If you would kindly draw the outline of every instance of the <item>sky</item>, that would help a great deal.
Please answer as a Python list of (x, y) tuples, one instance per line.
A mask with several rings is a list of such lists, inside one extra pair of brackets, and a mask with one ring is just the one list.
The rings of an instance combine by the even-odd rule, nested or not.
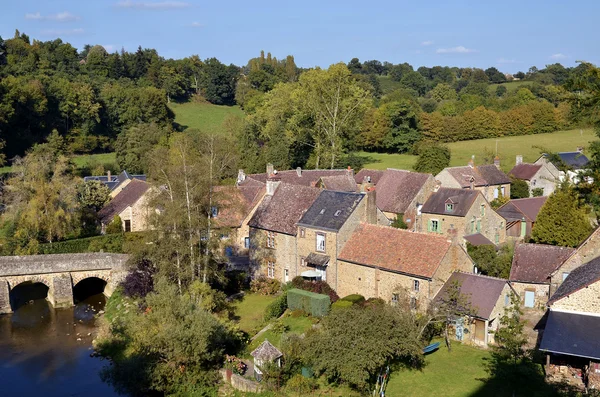
[(101, 44), (110, 52), (121, 50), (135, 51), (139, 45), (145, 48), (154, 48), (165, 58), (181, 58), (195, 54), (203, 58), (215, 57), (225, 63), (244, 65), (263, 50), (280, 59), (290, 54), (294, 56), (297, 65), (304, 67), (325, 66), (338, 62), (347, 62), (356, 57), (363, 61), (373, 59), (395, 63), (407, 62), (415, 66), (495, 67), (504, 72), (527, 71), (533, 64), (539, 68), (557, 62), (573, 67), (579, 59), (600, 64), (600, 44), (596, 29), (600, 6), (599, 0), (507, 0), (503, 1), (431, 0), (427, 1), (381, 0), (376, 2), (347, 0), (264, 1), (126, 0), (0, 0), (0, 35), (5, 38), (12, 37), (16, 28), (35, 39), (47, 41), (58, 37), (80, 49), (86, 44)]

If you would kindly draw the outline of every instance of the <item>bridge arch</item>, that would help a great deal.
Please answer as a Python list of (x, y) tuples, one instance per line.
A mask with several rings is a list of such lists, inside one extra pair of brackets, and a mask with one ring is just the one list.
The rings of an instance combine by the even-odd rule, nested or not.
[(35, 300), (43, 299), (50, 300), (52, 299), (51, 284), (45, 278), (33, 276), (28, 280), (22, 280), (10, 286), (9, 295), (9, 299), (11, 310), (14, 311), (23, 306)]
[(105, 294), (108, 283), (108, 278), (103, 276), (94, 275), (90, 275), (87, 277), (83, 277), (79, 278), (77, 282), (74, 278), (73, 283), (73, 295), (74, 303), (80, 302), (85, 300), (90, 297), (99, 294)]

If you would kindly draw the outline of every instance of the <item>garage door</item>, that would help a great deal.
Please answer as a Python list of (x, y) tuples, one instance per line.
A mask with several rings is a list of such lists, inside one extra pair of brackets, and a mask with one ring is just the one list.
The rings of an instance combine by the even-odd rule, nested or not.
[(534, 307), (534, 302), (535, 292), (533, 291), (525, 291), (525, 307)]

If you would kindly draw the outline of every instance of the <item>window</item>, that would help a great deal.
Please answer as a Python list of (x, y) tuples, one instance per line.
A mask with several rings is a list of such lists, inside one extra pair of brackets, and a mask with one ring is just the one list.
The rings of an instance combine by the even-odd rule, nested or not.
[(499, 244), (499, 240), (500, 236), (498, 232), (496, 232), (495, 235), (495, 244)]
[(325, 209), (323, 209), (320, 211), (320, 215), (323, 215), (325, 213)]
[(496, 189), (494, 189), (494, 199), (497, 199), (499, 195), (499, 191), (500, 189), (498, 188)]
[(325, 234), (319, 233), (317, 233), (316, 236), (316, 250), (321, 252), (325, 252), (326, 248), (325, 238)]
[(532, 180), (531, 184), (534, 188), (536, 185), (536, 180), (534, 180), (536, 179)]
[(411, 297), (410, 300), (410, 307), (412, 310), (416, 310), (417, 306), (417, 299), (415, 297)]
[(474, 234), (475, 232), (475, 220), (473, 220), (475, 219), (471, 220), (470, 226), (471, 234)]
[(562, 279), (563, 281), (568, 277), (570, 273), (568, 272), (563, 272), (562, 275)]
[(450, 203), (446, 203), (446, 212), (453, 212), (454, 210), (454, 204)]
[(505, 297), (504, 302), (504, 306), (508, 306), (510, 303), (510, 295), (506, 294)]
[(244, 248), (249, 249), (250, 247), (250, 237), (245, 237), (244, 240)]
[(211, 209), (211, 217), (214, 218), (218, 216), (218, 207), (214, 206), (212, 206)]
[(275, 263), (272, 261), (268, 261), (267, 266), (267, 274), (269, 278), (274, 278), (275, 276)]
[(275, 236), (276, 236), (275, 232), (269, 232), (271, 231), (267, 232), (267, 247), (270, 248), (275, 248)]
[(398, 293), (394, 293), (392, 294), (391, 303), (393, 305), (397, 305), (399, 301), (399, 295)]
[(413, 280), (413, 290), (417, 292), (419, 291), (420, 284), (419, 280)]
[(430, 232), (435, 232), (440, 233), (441, 231), (440, 223), (439, 221), (434, 219), (435, 220), (430, 220), (429, 226)]
[(341, 210), (337, 210), (334, 214), (335, 217), (337, 217), (341, 214)]
[(129, 220), (125, 220), (124, 223), (124, 231), (127, 232), (131, 232), (131, 221)]
[(417, 216), (420, 216), (422, 214), (421, 209), (422, 211), (423, 204), (417, 204)]
[(478, 233), (481, 231), (481, 220), (477, 220), (477, 222), (476, 229)]
[(301, 257), (301, 266), (304, 266), (302, 267), (306, 266), (306, 261), (304, 257)]
[(304, 229), (306, 228), (300, 228), (300, 237), (303, 238), (305, 237), (306, 230)]
[(480, 209), (480, 213), (482, 217), (485, 216), (485, 205), (483, 204), (481, 204)]
[(503, 186), (499, 189), (501, 189), (501, 196), (504, 197), (505, 195), (505, 187)]

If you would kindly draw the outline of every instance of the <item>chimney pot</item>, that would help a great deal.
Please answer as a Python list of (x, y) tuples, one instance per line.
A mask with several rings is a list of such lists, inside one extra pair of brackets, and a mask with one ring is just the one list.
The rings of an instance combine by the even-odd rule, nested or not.
[(272, 163), (268, 163), (266, 167), (266, 171), (267, 175), (269, 175), (273, 174), (274, 170), (273, 164)]
[(237, 182), (238, 184), (244, 181), (245, 181), (246, 177), (245, 173), (243, 169), (239, 169), (238, 172)]
[(302, 175), (302, 171), (301, 167), (297, 167), (296, 172), (298, 177), (301, 177)]

